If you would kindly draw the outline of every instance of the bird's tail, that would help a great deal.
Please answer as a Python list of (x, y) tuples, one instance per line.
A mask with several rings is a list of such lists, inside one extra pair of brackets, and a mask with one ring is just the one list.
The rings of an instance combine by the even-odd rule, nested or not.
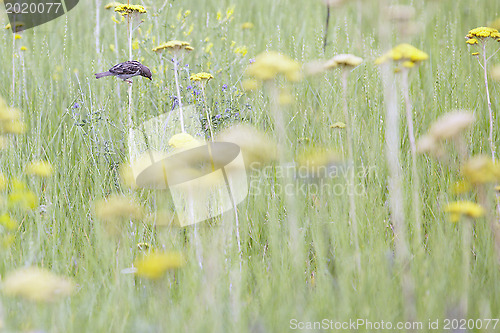
[(109, 71), (105, 71), (107, 72), (97, 73), (95, 75), (96, 79), (102, 78), (103, 77), (112, 75)]

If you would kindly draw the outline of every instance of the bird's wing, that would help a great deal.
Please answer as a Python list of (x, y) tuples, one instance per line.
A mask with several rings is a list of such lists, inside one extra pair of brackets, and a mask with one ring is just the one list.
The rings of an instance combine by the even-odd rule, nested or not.
[(141, 69), (135, 61), (129, 61), (127, 62), (121, 63), (114, 66), (110, 69), (109, 68), (109, 72), (115, 75), (119, 75), (126, 74), (124, 75), (131, 74), (129, 75), (135, 74)]

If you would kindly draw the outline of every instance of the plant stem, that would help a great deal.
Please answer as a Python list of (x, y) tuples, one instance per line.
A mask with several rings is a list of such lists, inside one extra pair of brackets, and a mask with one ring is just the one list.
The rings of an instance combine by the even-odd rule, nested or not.
[(174, 52), (173, 58), (174, 72), (175, 81), (177, 93), (178, 102), (179, 106), (179, 111), (181, 130), (184, 134), (185, 132), (183, 117), (183, 109), (181, 97), (180, 90), (178, 75), (178, 65), (177, 54)]
[(496, 155), (496, 150), (494, 142), (493, 134), (493, 130), (494, 122), (489, 90), (488, 80), (487, 65), (488, 60), (486, 56), (486, 42), (482, 41), (482, 46), (483, 64), (484, 80), (486, 92), (486, 96), (489, 114), (489, 121), (490, 125), (489, 134), (489, 144), (490, 142), (492, 160), (495, 161)]
[(409, 93), (409, 84), (408, 79), (409, 73), (409, 69), (405, 68), (402, 72), (402, 86), (406, 112), (406, 116), (410, 146), (412, 162), (412, 191), (415, 225), (416, 243), (420, 246), (422, 241), (421, 228), (421, 205), (419, 193), (420, 189), (420, 183), (417, 166), (416, 140), (415, 140), (413, 120), (412, 109)]
[(347, 95), (348, 83), (348, 75), (350, 70), (345, 67), (342, 71), (343, 103), (344, 118), (347, 125), (346, 128), (347, 143), (348, 149), (348, 158), (352, 164), (349, 168), (349, 177), (348, 181), (350, 189), (348, 194), (349, 198), (349, 216), (350, 224), (352, 229), (355, 248), (355, 260), (358, 273), (361, 272), (360, 254), (358, 232), (358, 227), (356, 215), (355, 192), (355, 171), (356, 165), (354, 157), (353, 140), (353, 122), (351, 119), (348, 109)]

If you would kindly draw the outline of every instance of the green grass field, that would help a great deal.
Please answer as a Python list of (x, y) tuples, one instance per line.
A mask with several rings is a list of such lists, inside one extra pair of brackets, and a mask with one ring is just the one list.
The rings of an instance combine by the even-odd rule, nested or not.
[[(464, 38), (469, 30), (489, 24), (500, 16), (499, 1), (400, 1), (400, 5), (412, 5), (416, 15), (408, 22), (389, 21), (387, 6), (399, 2), (354, 0), (331, 9), (328, 44), (323, 51), (326, 7), (320, 0), (224, 1), (139, 1), (148, 10), (132, 39), (132, 55), (153, 71), (153, 82), (141, 77), (133, 78), (131, 116), (134, 127), (154, 117), (178, 112), (173, 66), (167, 51), (161, 57), (151, 49), (170, 40), (188, 41), (195, 50), (184, 55), (179, 73), (182, 103), (192, 106), (204, 125), (206, 107), (213, 116), (215, 136), (243, 122), (264, 133), (271, 142), (280, 142), (278, 156), (263, 169), (246, 169), (251, 192), (237, 207), (237, 225), (234, 210), (188, 227), (158, 225), (163, 217), (176, 214), (168, 191), (128, 188), (120, 179), (120, 166), (130, 160), (128, 84), (110, 76), (96, 81), (93, 75), (128, 59), (127, 20), (117, 24), (110, 17), (121, 18), (104, 1), (82, 1), (64, 17), (18, 34), (23, 38), (15, 39), (10, 29), (0, 29), (0, 95), (7, 105), (19, 109), (26, 130), (21, 134), (3, 134), (0, 169), (4, 176), (0, 216), (0, 328), (7, 332), (258, 332), (321, 331), (313, 322), (333, 321), (326, 331), (353, 332), (353, 327), (334, 327), (352, 321), (392, 323), (385, 329), (360, 325), (357, 331), (472, 332), (500, 332), (500, 231), (495, 192), (498, 179), (458, 195), (450, 188), (460, 179), (465, 160), (476, 155), (492, 156), (488, 138), (490, 126), (483, 71)], [(430, 56), (409, 71), (409, 88), (416, 139), (421, 138), (441, 115), (459, 108), (474, 113), (475, 121), (455, 140), (445, 140), (439, 159), (431, 154), (417, 154), (417, 175), (412, 175), (412, 155), (406, 123), (401, 74), (374, 61), (399, 43), (410, 43)], [(279, 51), (303, 65), (349, 52), (365, 60), (350, 73), (347, 87), (348, 119), (344, 118), (341, 68), (292, 82), (280, 77), (249, 93), (243, 90), (248, 65), (263, 51)], [(12, 272), (30, 266), (44, 268), (73, 282), (71, 295), (33, 301), (29, 295), (51, 288), (43, 283), (22, 285), (16, 296), (3, 283)], [(113, 235), (96, 212), (96, 204), (113, 195), (132, 197), (143, 207), (141, 217), (123, 220)], [(354, 184), (359, 190), (350, 202), (348, 174), (319, 180), (308, 177), (285, 177), (278, 172), (295, 160), (341, 166), (338, 170), (355, 170)], [(128, 272), (139, 259), (151, 252), (182, 253), (183, 265), (151, 280)], [(485, 211), (477, 218), (464, 216), (452, 223), (444, 207), (458, 199), (479, 203)], [(494, 120), (494, 145), (498, 148), (500, 125), (498, 121), (500, 82), (488, 79)], [(49, 178), (29, 175), (27, 164), (39, 160), (49, 162), (54, 170)], [(188, 76), (206, 71), (215, 77), (206, 84), (204, 97)], [(394, 173), (387, 161), (399, 156), (401, 193), (393, 192)], [(277, 106), (273, 87), (287, 87), (293, 103)], [(385, 138), (397, 134), (400, 153), (388, 149)], [(247, 137), (243, 144), (265, 155), (266, 150)], [(398, 111), (399, 126), (393, 128), (386, 111)], [(207, 128), (189, 128), (192, 135), (210, 136)], [(488, 61), (488, 71), (500, 62), (500, 51)], [(491, 39), (486, 52), (492, 56), (500, 43)], [(0, 28), (9, 23), (3, 6), (0, 11)], [(349, 158), (347, 128), (352, 136), (353, 160)], [(175, 133), (181, 130), (175, 118), (169, 126)], [(411, 323), (415, 329), (400, 329), (396, 323)], [(279, 131), (278, 114), (283, 117), (284, 131)], [(330, 128), (336, 122), (346, 123), (346, 128)], [(244, 22), (252, 22), (253, 28), (241, 29)], [(402, 208), (399, 221), (394, 207)], [(289, 195), (283, 190), (288, 184), (292, 190)], [(16, 226), (7, 226), (9, 217)]]

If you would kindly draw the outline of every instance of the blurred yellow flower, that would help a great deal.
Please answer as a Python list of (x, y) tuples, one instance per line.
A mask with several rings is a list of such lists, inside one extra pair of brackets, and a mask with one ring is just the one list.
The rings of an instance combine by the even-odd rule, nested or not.
[(254, 28), (254, 24), (250, 22), (245, 22), (241, 25), (241, 29), (245, 30), (248, 29), (252, 29)]
[(500, 65), (496, 65), (491, 69), (490, 74), (490, 75), (493, 80), (500, 81)]
[(136, 39), (132, 44), (132, 49), (134, 50), (138, 50), (139, 48), (139, 41)]
[(38, 204), (38, 199), (36, 195), (32, 191), (25, 189), (16, 189), (13, 185), (14, 191), (8, 195), (8, 199), (9, 205), (17, 206), (23, 209), (34, 209)]
[(246, 74), (259, 80), (265, 81), (275, 79), (280, 74), (284, 75), (288, 81), (298, 81), (301, 79), (301, 75), (300, 71), (301, 67), (299, 63), (280, 53), (272, 51), (268, 51), (260, 54), (256, 57), (254, 62), (247, 67)]
[(248, 52), (248, 50), (246, 46), (243, 46), (235, 48), (234, 53), (237, 54), (242, 54), (240, 55), (245, 56)]
[(456, 201), (446, 205), (444, 211), (450, 214), (450, 222), (458, 222), (463, 214), (468, 217), (474, 218), (478, 218), (484, 216), (484, 209), (479, 205), (473, 202), (467, 201)]
[(490, 158), (486, 156), (482, 155), (478, 155), (473, 157), (466, 162), (462, 168), (462, 174), (467, 181), (474, 185), (490, 183), (500, 181), (500, 165), (496, 163)]
[(191, 148), (199, 145), (199, 143), (195, 138), (190, 135), (186, 133), (179, 133), (174, 135), (173, 135), (168, 142), (168, 144), (174, 148), (178, 149), (181, 148)]
[(0, 190), (4, 190), (5, 189), (7, 184), (7, 180), (4, 174), (0, 172)]
[(5, 295), (10, 296), (18, 296), (32, 301), (43, 302), (52, 302), (64, 297), (69, 296), (74, 292), (75, 287), (73, 282), (68, 278), (59, 276), (46, 269), (34, 267), (29, 267), (16, 270), (7, 274), (2, 284), (2, 290)]
[(431, 135), (427, 134), (421, 137), (420, 137), (416, 144), (417, 150), (417, 152), (421, 153), (425, 153), (430, 152), (430, 153), (435, 152), (437, 151), (438, 147), (435, 137)]
[(18, 34), (15, 34), (14, 38), (15, 40), (22, 39), (22, 36)]
[(378, 59), (376, 59), (375, 64), (381, 64), (390, 60), (397, 61), (401, 61), (403, 62), (410, 61), (416, 64), (420, 62), (428, 59), (428, 54), (420, 50), (409, 44), (405, 44), (398, 45)]
[(20, 50), (23, 51), (27, 51), (27, 47), (25, 46), (21, 46)]
[(257, 80), (251, 79), (246, 79), (242, 81), (242, 86), (243, 90), (248, 91), (256, 90), (258, 88), (259, 84)]
[(464, 180), (462, 180), (455, 182), (451, 187), (451, 192), (456, 195), (463, 194), (469, 192), (471, 189), (471, 185), (468, 181)]
[(141, 206), (132, 198), (121, 195), (114, 194), (106, 199), (99, 200), (95, 205), (95, 212), (97, 217), (102, 220), (111, 222), (129, 219), (139, 219), (143, 217), (143, 210)]
[(43, 161), (34, 161), (29, 163), (26, 167), (26, 174), (31, 175), (42, 177), (47, 177), (51, 176), (53, 172), (53, 168), (51, 164), (49, 162)]
[(183, 259), (181, 254), (176, 252), (170, 253), (152, 253), (143, 257), (140, 259), (135, 261), (134, 265), (136, 268), (136, 275), (147, 278), (152, 279), (158, 279), (162, 277), (167, 271), (179, 268), (184, 265)]
[(136, 189), (137, 185), (135, 179), (131, 165), (128, 163), (124, 163), (120, 165), (119, 170), (120, 179), (123, 185), (132, 189)]
[(355, 67), (359, 65), (363, 62), (363, 59), (359, 57), (355, 56), (351, 54), (339, 54), (337, 55), (336, 55), (325, 63), (324, 65), (326, 69), (330, 69), (341, 66), (348, 67)]
[(0, 215), (0, 225), (7, 229), (9, 231), (14, 229), (17, 228), (18, 224), (15, 220), (12, 219), (8, 213), (3, 213), (5, 214)]

